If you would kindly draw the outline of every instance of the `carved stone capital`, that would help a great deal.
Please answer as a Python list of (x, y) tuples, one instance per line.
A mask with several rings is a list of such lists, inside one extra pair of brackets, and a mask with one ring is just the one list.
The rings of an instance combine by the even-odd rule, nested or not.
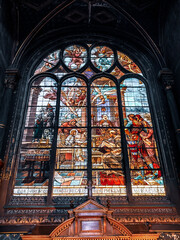
[(14, 90), (18, 82), (19, 78), (19, 74), (17, 69), (7, 69), (5, 73), (5, 79), (4, 83), (6, 88), (10, 88), (10, 89)]
[(171, 89), (174, 84), (174, 78), (173, 74), (171, 70), (167, 68), (163, 68), (165, 69), (160, 70), (159, 74), (159, 78), (160, 80), (163, 84), (164, 85), (166, 90)]

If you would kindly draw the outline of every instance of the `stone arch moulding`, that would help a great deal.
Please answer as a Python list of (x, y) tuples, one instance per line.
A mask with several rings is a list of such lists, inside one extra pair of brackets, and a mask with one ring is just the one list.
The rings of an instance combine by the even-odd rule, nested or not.
[[(20, 60), (28, 48), (30, 44), (32, 41), (43, 27), (53, 18), (59, 13), (63, 10), (65, 9), (75, 2), (75, 0), (66, 0), (61, 3), (57, 6), (41, 20), (25, 39), (18, 49), (16, 53), (12, 62), (12, 66), (13, 66), (17, 67), (19, 63)], [(160, 51), (157, 46), (148, 34), (140, 24), (128, 13), (118, 5), (115, 1), (111, 0), (105, 0), (104, 2), (113, 8), (121, 14), (140, 34), (151, 50), (158, 61), (160, 66), (163, 67), (165, 64), (163, 57)]]
[(66, 240), (64, 239), (71, 240), (99, 240), (97, 239), (106, 240), (156, 240), (159, 236), (159, 234), (133, 234), (122, 224), (113, 218), (112, 215), (113, 211), (99, 204), (95, 201), (90, 199), (84, 203), (74, 209), (69, 211), (69, 219), (65, 221), (53, 230), (50, 235), (23, 235), (21, 236), (23, 240), (37, 240), (41, 239), (46, 240)]

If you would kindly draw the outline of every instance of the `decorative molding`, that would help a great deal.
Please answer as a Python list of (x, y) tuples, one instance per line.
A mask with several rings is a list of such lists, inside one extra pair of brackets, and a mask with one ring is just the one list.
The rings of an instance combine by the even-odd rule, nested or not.
[(114, 219), (110, 217), (108, 217), (108, 219), (111, 225), (116, 229), (123, 235), (121, 236), (132, 236), (132, 234), (125, 226)]
[(65, 216), (31, 216), (24, 216), (20, 215), (22, 216), (8, 216), (10, 217), (5, 216), (1, 218), (0, 219), (0, 224), (8, 224), (12, 225), (17, 224), (32, 224), (49, 223), (59, 223), (59, 224), (63, 222), (67, 219)]
[(148, 197), (144, 196), (136, 196), (138, 197), (133, 197), (133, 201), (140, 202), (146, 202), (147, 205), (147, 202), (152, 202), (150, 203), (154, 202), (159, 203), (166, 202), (170, 203), (169, 198), (168, 200), (167, 196), (152, 196)]
[[(34, 235), (36, 236), (28, 235), (24, 236), (19, 234), (0, 234), (0, 239), (3, 240), (21, 240), (22, 238), (25, 240), (50, 240), (49, 236), (47, 235)], [(179, 240), (180, 238), (180, 233), (170, 232), (172, 233), (161, 233), (158, 238), (158, 240)], [(94, 239), (109, 240), (116, 240), (120, 238), (120, 237), (117, 236), (116, 238), (107, 236), (109, 237), (102, 236), (104, 237), (97, 237)], [(140, 234), (133, 234), (131, 239), (137, 239), (140, 237), (141, 240), (142, 240), (142, 237)], [(148, 235), (153, 239), (157, 237), (157, 234), (150, 234), (152, 235)], [(74, 239), (73, 240), (78, 238), (70, 237), (65, 239), (69, 240), (72, 239)], [(144, 237), (143, 239), (147, 239), (147, 235), (143, 235)], [(86, 238), (86, 239), (90, 239), (92, 240), (92, 238)], [(85, 240), (85, 238), (80, 238), (84, 240)]]
[(55, 208), (51, 209), (35, 209), (29, 208), (31, 209), (7, 209), (6, 214), (9, 215), (18, 214), (23, 215), (28, 215), (26, 214), (30, 215), (33, 214), (31, 215), (36, 215), (40, 214), (40, 215), (44, 214), (47, 215), (52, 214), (56, 214), (60, 215), (65, 216), (67, 215), (68, 217), (68, 211), (64, 209), (53, 209)]
[(62, 223), (53, 230), (49, 236), (47, 235), (41, 238), (42, 235), (22, 235), (22, 240), (36, 240), (40, 239), (59, 240), (65, 240), (63, 239), (70, 240), (98, 240), (96, 239), (106, 240), (157, 240), (160, 234), (132, 234), (130, 230), (129, 230), (121, 223), (117, 221), (111, 217), (113, 211), (110, 211), (106, 208), (93, 200), (90, 199), (84, 203), (69, 212), (70, 218)]
[(86, 200), (87, 202), (87, 197), (53, 197), (52, 200), (53, 204), (60, 205), (70, 205), (74, 204), (72, 205), (77, 206), (85, 202)]
[[(31, 215), (26, 212), (24, 216), (19, 211), (19, 216), (17, 215), (4, 215), (4, 216), (0, 218), (0, 224), (36, 224), (45, 223), (49, 224), (54, 223), (61, 223), (68, 219), (68, 215), (61, 215), (59, 214), (58, 216), (53, 214), (48, 215), (42, 214), (43, 215), (40, 214), (36, 215), (33, 210)], [(117, 215), (113, 215), (114, 219), (120, 222), (126, 223), (137, 224), (148, 222), (153, 223), (159, 223), (163, 224), (172, 223), (172, 224), (177, 223), (179, 224), (180, 220), (180, 216), (176, 215), (177, 216), (143, 216), (145, 215), (137, 216), (127, 216)]]
[[(63, 208), (58, 208), (57, 205), (49, 207), (49, 208), (45, 206), (46, 201), (46, 197), (12, 197), (10, 204), (11, 208), (5, 209), (5, 213), (4, 218), (0, 219), (0, 223), (11, 223), (15, 224), (20, 222), (25, 223), (35, 222), (38, 223), (51, 223), (53, 222), (60, 223), (67, 219), (68, 219), (68, 211), (71, 217), (73, 217), (73, 213), (71, 209), (77, 205), (78, 201), (82, 201), (84, 203), (80, 206), (86, 206), (89, 201), (95, 201), (91, 200), (84, 202), (80, 196), (73, 201), (73, 198), (61, 198), (61, 204), (63, 204), (62, 200), (69, 206), (67, 209)], [(120, 222), (126, 223), (137, 224), (146, 222), (155, 223), (179, 223), (180, 219), (175, 208), (170, 206), (144, 206), (127, 206), (123, 205), (119, 208), (117, 204), (121, 204), (121, 202), (116, 202), (116, 206), (112, 207), (111, 202), (108, 208), (104, 207), (100, 210), (107, 213), (111, 215), (113, 211), (113, 218)], [(98, 202), (95, 203), (96, 207), (101, 206)], [(26, 205), (29, 205), (29, 208), (22, 208)], [(79, 206), (74, 211), (78, 212)], [(104, 206), (107, 206), (107, 202), (105, 202)], [(103, 199), (104, 202), (107, 199)], [(41, 205), (41, 208), (37, 207)]]
[(117, 196), (110, 196), (106, 197), (96, 197), (96, 201), (103, 205), (108, 205), (106, 204), (110, 205), (108, 206), (115, 205), (119, 204), (124, 205), (128, 204), (128, 201), (126, 196), (119, 197)]
[(11, 175), (11, 173), (9, 172), (4, 172), (0, 174), (0, 182), (4, 180), (9, 180)]
[(46, 205), (46, 201), (47, 197), (41, 196), (37, 197), (31, 196), (25, 197), (27, 196), (23, 197), (18, 197), (12, 196), (10, 201), (8, 205), (11, 206), (30, 206), (34, 205), (37, 206), (44, 205), (44, 206)]
[[(133, 234), (131, 237), (127, 236), (105, 236), (87, 237), (58, 237), (52, 239), (54, 240), (88, 240), (132, 240), (157, 240), (159, 236), (159, 234)], [(52, 240), (51, 238), (46, 235), (42, 236), (44, 235), (23, 235), (21, 236), (23, 240), (42, 240), (40, 239), (47, 240)]]
[(162, 69), (159, 73), (159, 78), (161, 82), (162, 80), (162, 82), (164, 85), (166, 90), (171, 89), (174, 84), (174, 77), (172, 71), (169, 69), (166, 68)]
[(50, 237), (54, 239), (55, 237), (55, 240), (57, 236), (58, 238), (64, 230), (65, 231), (68, 227), (69, 228), (73, 222), (75, 218), (73, 217), (69, 219), (64, 222), (56, 228), (55, 228), (51, 234), (50, 233)]
[(157, 240), (159, 236), (159, 234), (133, 234), (131, 238), (129, 239), (136, 240), (155, 240), (156, 239)]
[(124, 208), (120, 207), (122, 208), (116, 208), (114, 211), (114, 215), (122, 215), (120, 214), (127, 215), (143, 215), (162, 214), (163, 216), (166, 215), (177, 215), (177, 212), (175, 208), (169, 207), (165, 208), (167, 207), (122, 207)]
[(137, 216), (115, 216), (117, 215), (113, 216), (114, 218), (115, 219), (120, 222), (127, 223), (133, 223), (133, 224), (149, 222), (152, 223), (179, 223), (180, 221), (180, 217), (179, 215), (173, 216), (156, 216), (158, 215), (152, 216), (153, 215), (149, 216), (143, 216), (145, 215)]
[(19, 78), (19, 74), (17, 69), (7, 69), (5, 73), (5, 78), (4, 83), (6, 88), (10, 88), (10, 89), (14, 90), (17, 85)]

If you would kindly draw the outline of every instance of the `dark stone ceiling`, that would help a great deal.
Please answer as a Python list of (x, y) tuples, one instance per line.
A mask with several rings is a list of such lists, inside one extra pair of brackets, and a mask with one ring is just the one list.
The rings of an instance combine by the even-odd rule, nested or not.
[[(131, 27), (119, 13), (105, 1), (91, 0), (92, 1), (84, 0), (77, 0), (66, 8), (47, 24), (44, 31), (50, 31), (53, 29), (60, 28), (66, 26), (75, 26), (83, 24), (90, 24), (98, 26), (105, 26), (113, 29), (116, 28), (117, 30)], [(20, 45), (23, 41), (38, 23), (50, 12), (60, 4), (66, 1), (58, 0), (10, 0), (9, 2), (11, 9), (12, 15), (12, 19), (17, 18), (18, 38), (17, 40)], [(158, 45), (159, 14), (160, 10), (160, 6), (161, 0), (115, 0), (111, 1), (116, 4), (129, 14), (140, 24), (156, 43)]]

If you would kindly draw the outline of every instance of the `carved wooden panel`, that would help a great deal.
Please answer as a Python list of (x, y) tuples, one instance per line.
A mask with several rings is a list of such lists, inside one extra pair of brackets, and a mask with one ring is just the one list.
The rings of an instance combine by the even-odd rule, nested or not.
[(92, 239), (97, 240), (97, 239), (106, 240), (106, 239), (111, 240), (132, 240), (130, 239), (137, 240), (154, 240), (158, 238), (160, 234), (133, 234), (122, 224), (113, 218), (112, 217), (112, 211), (105, 207), (92, 200), (88, 200), (88, 201), (82, 204), (73, 210), (69, 211), (70, 218), (55, 228), (49, 236), (40, 236), (26, 235), (22, 236), (22, 240), (36, 240), (40, 239), (49, 240), (61, 240), (66, 239), (73, 240), (77, 239), (82, 240), (88, 240)]

